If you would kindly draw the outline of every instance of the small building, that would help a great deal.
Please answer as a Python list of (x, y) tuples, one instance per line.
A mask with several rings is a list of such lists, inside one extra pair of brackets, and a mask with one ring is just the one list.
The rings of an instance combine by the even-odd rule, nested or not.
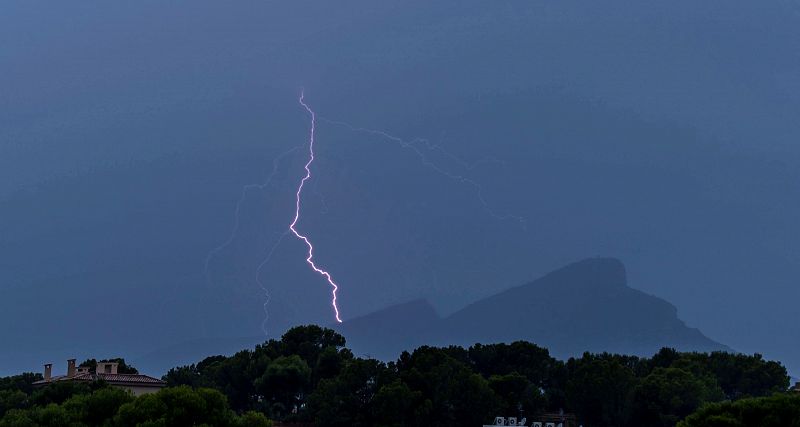
[(790, 391), (797, 393), (800, 393), (800, 382), (796, 382), (794, 386), (790, 388)]
[(82, 366), (76, 367), (76, 359), (71, 359), (67, 361), (67, 371), (66, 375), (52, 376), (52, 364), (44, 364), (44, 379), (33, 383), (33, 387), (40, 387), (57, 382), (67, 381), (84, 382), (104, 381), (113, 387), (125, 390), (136, 396), (157, 392), (167, 384), (163, 381), (146, 375), (136, 374), (122, 374), (118, 373), (118, 363), (114, 362), (98, 362), (95, 371), (91, 372), (91, 367)]
[[(575, 415), (571, 414), (566, 414), (562, 412), (558, 414), (542, 414), (535, 416), (533, 421), (531, 422), (530, 427), (579, 427)], [(519, 420), (515, 417), (495, 417), (493, 424), (485, 425), (483, 427), (509, 426), (524, 427), (529, 427), (527, 423), (527, 418), (523, 418)]]

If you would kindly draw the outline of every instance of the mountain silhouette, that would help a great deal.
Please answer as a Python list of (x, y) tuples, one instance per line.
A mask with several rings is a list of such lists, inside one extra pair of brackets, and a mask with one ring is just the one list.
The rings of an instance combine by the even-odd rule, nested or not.
[(611, 258), (592, 258), (573, 263), (532, 282), (477, 301), (446, 317), (439, 317), (428, 303), (420, 300), (394, 306), (346, 322), (338, 328), (346, 337), (349, 345), (356, 352), (386, 359), (395, 358), (399, 352), (424, 344), (469, 346), (475, 343), (509, 342), (519, 340), (527, 340), (548, 348), (556, 357), (569, 357), (586, 351), (649, 355), (666, 346), (685, 351), (710, 351), (731, 349), (708, 338), (695, 328), (691, 328), (678, 318), (676, 307), (662, 299), (628, 287), (625, 267), (619, 260)]
[(347, 345), (359, 355), (367, 355), (384, 360), (393, 360), (404, 350), (410, 349), (416, 346), (429, 343), (438, 337), (437, 333), (442, 328), (442, 319), (427, 301), (419, 299), (407, 303), (396, 305), (347, 321), (340, 325), (334, 327), (346, 337)]
[[(347, 345), (358, 356), (375, 358), (387, 361), (394, 360), (404, 351), (423, 345), (460, 345), (466, 347), (476, 343), (493, 343), (526, 340), (547, 348), (554, 357), (565, 358), (586, 352), (610, 352), (649, 356), (663, 347), (672, 347), (682, 351), (732, 351), (729, 347), (713, 341), (698, 330), (687, 326), (677, 316), (677, 310), (672, 304), (627, 286), (625, 267), (619, 260), (611, 258), (591, 258), (568, 265), (527, 284), (509, 289), (470, 304), (446, 317), (440, 316), (428, 301), (421, 299), (395, 305), (330, 326), (346, 337)], [(172, 367), (196, 362), (209, 355), (232, 354), (241, 349), (251, 347), (265, 340), (264, 336), (214, 337), (179, 341), (131, 359), (141, 369), (155, 373), (164, 372)], [(281, 331), (274, 331), (277, 339)]]

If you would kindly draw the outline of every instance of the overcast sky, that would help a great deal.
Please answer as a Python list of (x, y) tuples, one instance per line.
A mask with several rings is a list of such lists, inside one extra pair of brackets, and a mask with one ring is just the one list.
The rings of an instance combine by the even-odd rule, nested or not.
[[(303, 151), (288, 151), (306, 142), (309, 118), (296, 99), (302, 86), (319, 117), (352, 125), (318, 122), (318, 158), (299, 226), (318, 244), (317, 257), (341, 283), (340, 303), (345, 319), (413, 298), (428, 298), (443, 315), (479, 298), (528, 281), (573, 261), (592, 256), (618, 256), (627, 266), (630, 286), (668, 300), (690, 326), (737, 350), (762, 353), (800, 371), (800, 325), (796, 320), (800, 266), (800, 120), (800, 7), (795, 0), (622, 1), (307, 1), (81, 3), (5, 2), (0, 8), (0, 308), (2, 341), (19, 344), (0, 354), (9, 369), (36, 368), (42, 355), (83, 351), (145, 352), (171, 342), (202, 336), (247, 336), (260, 334), (265, 296), (255, 279), (257, 268), (275, 247), (259, 278), (271, 295), (265, 327), (274, 331), (296, 322), (332, 322), (328, 287), (303, 264), (303, 244), (283, 236), (293, 213), (294, 188), (302, 175)], [(270, 185), (246, 192), (236, 221), (235, 210), (245, 184), (263, 184), (272, 175)], [(364, 127), (403, 138), (405, 143), (353, 128)], [(497, 216), (524, 216), (525, 225)]]

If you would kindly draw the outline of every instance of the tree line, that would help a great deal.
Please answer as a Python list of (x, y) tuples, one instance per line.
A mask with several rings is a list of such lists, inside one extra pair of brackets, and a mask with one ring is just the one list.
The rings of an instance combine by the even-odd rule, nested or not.
[[(232, 425), (266, 425), (268, 418), (284, 422), (313, 423), (319, 426), (478, 426), (490, 421), (496, 415), (526, 417), (530, 420), (543, 413), (572, 412), (585, 427), (674, 426), (683, 419), (683, 427), (701, 426), (705, 416), (716, 418), (758, 398), (761, 406), (787, 404), (800, 409), (799, 399), (784, 394), (790, 382), (785, 368), (778, 362), (764, 360), (763, 356), (725, 353), (685, 353), (666, 348), (649, 358), (604, 353), (588, 354), (562, 361), (551, 356), (547, 349), (522, 341), (506, 344), (477, 344), (470, 347), (421, 347), (411, 352), (403, 352), (396, 361), (387, 362), (355, 356), (345, 345), (345, 338), (331, 329), (312, 325), (293, 328), (280, 337), (230, 356), (211, 356), (195, 364), (173, 368), (163, 378), (169, 386), (157, 394), (134, 398), (104, 386), (58, 384), (35, 391), (30, 385), (39, 374), (25, 374), (0, 380), (0, 426), (42, 425), (47, 416), (73, 420), (75, 425)], [(108, 409), (100, 415), (88, 408), (98, 404)], [(179, 417), (188, 414), (199, 417), (187, 421)], [(16, 422), (27, 418), (39, 424)], [(789, 400), (772, 403), (781, 395)]]
[(154, 394), (135, 397), (125, 390), (113, 388), (102, 382), (87, 383), (79, 382), (58, 382), (36, 390), (30, 387), (31, 381), (41, 379), (40, 375), (25, 374), (4, 379), (15, 384), (0, 384), (0, 427), (34, 427), (38, 426), (53, 427), (112, 426), (133, 427), (202, 426), (238, 427), (272, 427), (272, 422), (263, 414), (248, 410), (239, 415), (229, 407), (226, 396), (217, 390), (204, 388), (195, 389), (185, 386), (166, 388)]

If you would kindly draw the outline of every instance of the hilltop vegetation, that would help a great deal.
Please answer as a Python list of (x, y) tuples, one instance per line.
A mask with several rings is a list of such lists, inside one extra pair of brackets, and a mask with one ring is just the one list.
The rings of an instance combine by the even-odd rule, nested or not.
[(231, 411), (224, 395), (218, 391), (204, 388), (194, 389), (184, 386), (163, 389), (157, 393), (135, 398), (125, 391), (100, 384), (74, 387), (70, 384), (56, 384), (48, 387), (60, 391), (47, 402), (38, 402), (24, 409), (9, 409), (0, 421), (1, 427), (44, 426), (102, 426), (106, 425), (121, 426), (183, 426), (202, 425), (226, 427), (248, 426), (255, 427), (268, 427), (273, 424), (262, 414), (248, 411), (240, 416)]
[(776, 427), (797, 426), (800, 422), (800, 395), (775, 394), (774, 396), (711, 404), (707, 405), (678, 424), (678, 427), (704, 427), (708, 426), (731, 427)]
[[(41, 376), (25, 374), (0, 380), (0, 426), (53, 425), (268, 425), (268, 418), (281, 421), (313, 422), (320, 426), (480, 425), (498, 414), (533, 417), (544, 412), (564, 411), (575, 413), (584, 425), (625, 426), (673, 426), (709, 402), (729, 402), (706, 407), (683, 423), (687, 427), (702, 425), (702, 420), (724, 410), (733, 413), (741, 407), (741, 399), (774, 395), (786, 391), (789, 379), (782, 364), (764, 360), (761, 356), (724, 353), (682, 353), (666, 348), (649, 358), (611, 354), (589, 354), (563, 361), (553, 358), (546, 349), (528, 342), (438, 348), (423, 346), (389, 363), (358, 357), (345, 347), (344, 337), (329, 329), (311, 325), (291, 329), (279, 340), (270, 340), (250, 350), (243, 350), (231, 356), (213, 356), (191, 365), (173, 368), (163, 377), (169, 387), (156, 394), (135, 398), (101, 384), (59, 384), (35, 390), (30, 385)], [(777, 402), (797, 407), (797, 399)]]

